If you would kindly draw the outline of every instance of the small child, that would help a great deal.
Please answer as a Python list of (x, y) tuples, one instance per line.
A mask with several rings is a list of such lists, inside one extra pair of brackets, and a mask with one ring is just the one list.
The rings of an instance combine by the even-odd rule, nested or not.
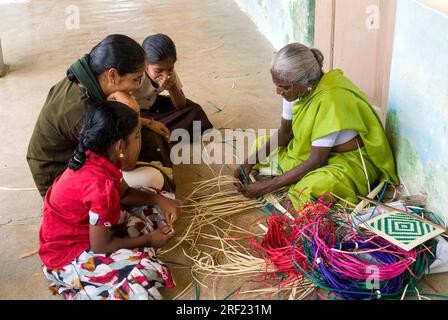
[[(193, 136), (193, 121), (201, 121), (201, 133), (208, 129), (214, 128), (206, 114), (200, 105), (186, 98), (182, 90), (182, 85), (174, 66), (177, 60), (177, 53), (175, 45), (171, 38), (163, 34), (154, 34), (146, 38), (142, 45), (145, 51), (148, 63), (146, 70), (146, 75), (140, 88), (133, 92), (133, 95), (137, 101), (141, 109), (142, 116), (146, 118), (162, 122), (171, 132), (176, 129), (180, 128), (185, 129), (189, 132), (191, 139)], [(159, 94), (166, 90), (169, 92), (169, 97)]]
[[(168, 198), (169, 194), (161, 192), (155, 193), (148, 189), (131, 189), (122, 178), (120, 169), (135, 164), (141, 147), (140, 132), (140, 124), (138, 114), (125, 104), (115, 101), (104, 101), (92, 107), (87, 113), (79, 139), (79, 143), (67, 168), (47, 192), (43, 208), (43, 217), (39, 235), (39, 255), (44, 265), (43, 272), (51, 282), (50, 289), (68, 299), (162, 299), (158, 287), (175, 287), (169, 270), (155, 255), (157, 249), (164, 246), (175, 233), (172, 226), (179, 213), (179, 206), (176, 201)], [(130, 235), (126, 237), (119, 237), (120, 227)]]

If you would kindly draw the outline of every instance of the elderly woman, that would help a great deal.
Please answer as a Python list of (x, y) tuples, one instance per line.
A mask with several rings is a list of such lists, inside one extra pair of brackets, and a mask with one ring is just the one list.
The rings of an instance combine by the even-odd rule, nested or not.
[(262, 181), (250, 184), (241, 184), (238, 190), (248, 197), (256, 198), (289, 185), (289, 196), (295, 208), (299, 209), (304, 202), (331, 193), (351, 203), (358, 203), (357, 195), (367, 195), (370, 187), (383, 179), (394, 185), (398, 184), (393, 155), (380, 120), (364, 94), (338, 69), (326, 73), (322, 71), (324, 57), (319, 50), (310, 48), (298, 43), (293, 43), (284, 47), (275, 55), (271, 70), (272, 77), (277, 93), (283, 97), (283, 113), (281, 125), (275, 137), (260, 139), (257, 144), (257, 152), (246, 160), (241, 169), (235, 170), (235, 177), (241, 180), (253, 169), (268, 169), (275, 177), (267, 181)]

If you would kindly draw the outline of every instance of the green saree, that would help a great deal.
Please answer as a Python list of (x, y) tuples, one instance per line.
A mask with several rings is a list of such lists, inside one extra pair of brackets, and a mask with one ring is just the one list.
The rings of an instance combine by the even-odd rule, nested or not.
[[(344, 76), (342, 70), (336, 69), (325, 74), (316, 87), (309, 95), (294, 104), (293, 109), (292, 129), (294, 136), (287, 146), (278, 148), (268, 157), (268, 161), (259, 165), (264, 166), (269, 165), (274, 168), (286, 172), (299, 165), (309, 158), (311, 150), (311, 142), (335, 132), (343, 130), (354, 130), (358, 132), (365, 146), (355, 151), (343, 153), (330, 153), (327, 165), (309, 173), (289, 188), (289, 196), (295, 208), (299, 209), (301, 204), (313, 198), (318, 198), (323, 195), (332, 193), (352, 203), (358, 203), (357, 195), (367, 195), (369, 188), (382, 179), (394, 185), (398, 184), (393, 155), (380, 120), (364, 94), (348, 79)], [(262, 144), (261, 139), (257, 144)]]

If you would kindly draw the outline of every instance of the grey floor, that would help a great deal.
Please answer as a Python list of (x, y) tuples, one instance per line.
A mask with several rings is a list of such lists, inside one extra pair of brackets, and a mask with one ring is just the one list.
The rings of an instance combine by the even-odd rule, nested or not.
[[(258, 31), (256, 27), (234, 2), (229, 0), (189, 0), (75, 1), (80, 10), (80, 29), (72, 30), (66, 29), (67, 9), (74, 1), (41, 0), (12, 4), (0, 3), (0, 33), (5, 61), (12, 68), (5, 78), (0, 78), (0, 134), (3, 138), (0, 150), (0, 299), (61, 299), (49, 293), (47, 281), (40, 272), (41, 263), (37, 255), (24, 258), (19, 258), (37, 249), (42, 200), (36, 191), (9, 191), (1, 188), (28, 188), (34, 186), (25, 158), (28, 142), (41, 107), (51, 86), (64, 77), (67, 67), (76, 59), (88, 51), (107, 34), (118, 33), (126, 34), (141, 42), (147, 35), (158, 32), (169, 34), (175, 41), (179, 54), (179, 60), (176, 67), (182, 80), (187, 97), (201, 104), (216, 127), (249, 128), (275, 128), (279, 124), (281, 115), (281, 102), (270, 79), (269, 67), (274, 48)], [(180, 165), (174, 169), (178, 186), (177, 197), (181, 199), (191, 192), (192, 181), (200, 181), (211, 176), (209, 167), (202, 165)], [(235, 289), (235, 282), (222, 280), (215, 283), (216, 287), (213, 292), (210, 288), (201, 288), (201, 298), (222, 298)], [(163, 292), (167, 299), (174, 298), (191, 280), (187, 271), (173, 269), (178, 288)], [(427, 280), (442, 294), (447, 292), (448, 279), (445, 274), (431, 277)], [(232, 166), (225, 166), (222, 174), (232, 173)], [(184, 298), (194, 299), (196, 294), (192, 290)], [(223, 111), (218, 114), (212, 105), (218, 105)], [(174, 252), (169, 259), (180, 256), (181, 252)], [(428, 292), (435, 292), (428, 288), (422, 288)], [(246, 223), (243, 217), (238, 223)]]

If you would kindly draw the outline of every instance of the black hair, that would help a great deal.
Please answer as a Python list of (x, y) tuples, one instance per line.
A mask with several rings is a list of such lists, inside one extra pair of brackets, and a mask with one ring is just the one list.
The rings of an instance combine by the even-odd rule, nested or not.
[(84, 123), (79, 136), (79, 143), (74, 152), (73, 156), (68, 165), (69, 168), (75, 171), (79, 170), (85, 164), (87, 150), (103, 155), (104, 157), (108, 157), (108, 152), (113, 145), (121, 139), (126, 140), (138, 124), (138, 114), (125, 104), (115, 101), (102, 101), (91, 108), (87, 113), (84, 119)]
[[(86, 57), (91, 70), (94, 75), (98, 76), (105, 71), (110, 69), (115, 68), (120, 76), (129, 73), (134, 73), (142, 69), (145, 63), (145, 53), (141, 45), (128, 36), (119, 34), (112, 34), (114, 35), (109, 35), (96, 45)], [(75, 82), (79, 81), (69, 68), (67, 71), (67, 76), (70, 81)]]
[(143, 42), (142, 46), (146, 54), (146, 58), (150, 64), (156, 64), (164, 60), (170, 58), (175, 60), (173, 61), (177, 61), (177, 54), (176, 47), (172, 39), (168, 36), (164, 34), (155, 34), (147, 37)]

